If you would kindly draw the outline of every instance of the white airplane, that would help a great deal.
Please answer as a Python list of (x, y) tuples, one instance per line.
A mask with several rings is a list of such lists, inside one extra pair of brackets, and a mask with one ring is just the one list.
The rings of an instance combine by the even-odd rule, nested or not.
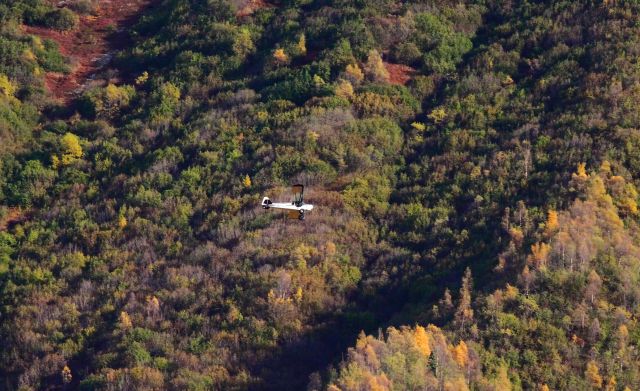
[(305, 216), (305, 212), (311, 211), (314, 206), (310, 204), (304, 204), (303, 197), (304, 185), (297, 184), (292, 186), (292, 202), (274, 203), (267, 197), (263, 198), (261, 206), (265, 209), (274, 208), (288, 210), (287, 217), (291, 219), (295, 219), (304, 220)]

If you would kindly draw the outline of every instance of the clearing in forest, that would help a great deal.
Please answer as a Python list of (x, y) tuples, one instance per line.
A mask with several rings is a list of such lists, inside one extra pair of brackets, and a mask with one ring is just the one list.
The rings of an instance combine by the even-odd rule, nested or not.
[(97, 2), (95, 11), (87, 15), (81, 15), (78, 25), (72, 30), (62, 32), (42, 27), (24, 26), (24, 32), (53, 40), (59, 44), (60, 52), (70, 60), (71, 72), (65, 73), (48, 72), (45, 78), (46, 87), (54, 97), (66, 104), (79, 92), (83, 89), (87, 81), (93, 78), (97, 71), (108, 65), (114, 52), (126, 46), (127, 42), (127, 36), (126, 29), (136, 20), (142, 9), (149, 5), (151, 0), (106, 0)]

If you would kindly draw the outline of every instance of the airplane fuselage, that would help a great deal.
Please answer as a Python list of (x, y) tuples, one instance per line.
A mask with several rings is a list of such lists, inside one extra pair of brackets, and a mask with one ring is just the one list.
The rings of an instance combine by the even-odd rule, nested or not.
[(299, 206), (296, 205), (292, 203), (273, 203), (269, 204), (263, 204), (263, 208), (266, 209), (272, 208), (279, 209), (291, 210), (302, 211), (300, 210), (306, 211), (310, 211), (313, 209), (313, 205), (309, 204), (303, 204)]

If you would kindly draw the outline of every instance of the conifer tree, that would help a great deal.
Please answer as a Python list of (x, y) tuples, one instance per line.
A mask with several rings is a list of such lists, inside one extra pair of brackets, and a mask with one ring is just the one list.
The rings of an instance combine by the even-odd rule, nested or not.
[(595, 361), (591, 360), (593, 361), (588, 362), (586, 367), (585, 374), (586, 378), (593, 387), (598, 389), (602, 387), (603, 380), (599, 372), (599, 369)]
[(471, 307), (471, 301), (472, 281), (471, 270), (467, 266), (462, 281), (462, 285), (460, 289), (460, 294), (459, 303), (454, 316), (454, 321), (463, 333), (473, 320), (474, 313)]
[(558, 212), (554, 210), (550, 209), (549, 211), (548, 209), (547, 220), (545, 226), (545, 235), (550, 236), (557, 231), (559, 225), (558, 220)]

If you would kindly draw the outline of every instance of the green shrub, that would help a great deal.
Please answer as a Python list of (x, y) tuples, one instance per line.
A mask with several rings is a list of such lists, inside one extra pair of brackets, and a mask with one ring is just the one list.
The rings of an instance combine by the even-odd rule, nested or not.
[(56, 72), (68, 72), (67, 62), (64, 56), (59, 51), (58, 43), (49, 39), (45, 39), (42, 43), (42, 47), (36, 47), (35, 52), (39, 64), (45, 71)]
[(69, 7), (74, 11), (80, 14), (90, 14), (94, 12), (95, 12), (95, 7), (96, 9), (94, 2), (91, 0), (76, 0), (69, 3)]
[(32, 6), (25, 6), (27, 5), (22, 3), (23, 9), (22, 17), (25, 24), (32, 25), (42, 25), (47, 15), (51, 10), (51, 8), (41, 4), (39, 4)]
[(399, 45), (394, 49), (392, 53), (396, 61), (403, 64), (409, 65), (413, 65), (419, 62), (422, 56), (422, 52), (415, 43), (411, 42), (406, 42)]
[(54, 29), (61, 31), (65, 31), (70, 30), (76, 27), (79, 22), (79, 17), (74, 12), (67, 8), (62, 8), (47, 13), (44, 17), (43, 24), (48, 27)]

